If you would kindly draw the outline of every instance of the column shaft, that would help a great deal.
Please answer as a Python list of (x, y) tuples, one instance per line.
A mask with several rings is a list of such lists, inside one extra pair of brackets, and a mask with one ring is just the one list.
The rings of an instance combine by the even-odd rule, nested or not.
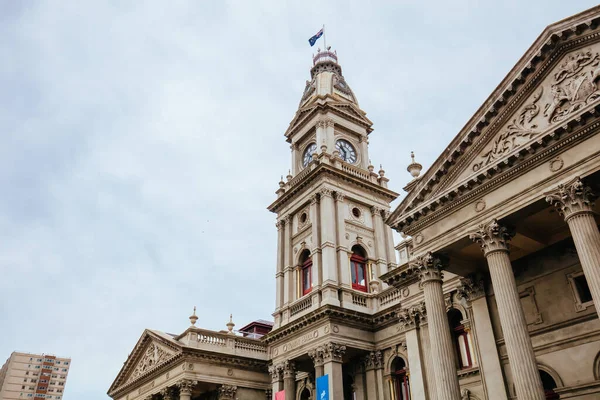
[(278, 234), (277, 259), (276, 282), (276, 307), (280, 309), (283, 305), (284, 279), (284, 264), (285, 266), (284, 257), (284, 232), (285, 226), (280, 220), (277, 224)]
[(580, 262), (591, 292), (597, 312), (600, 311), (600, 307), (597, 307), (600, 303), (600, 234), (593, 213), (577, 213), (566, 220), (569, 226), (576, 248)]
[(483, 296), (472, 301), (471, 305), (473, 313), (473, 331), (476, 337), (480, 355), (480, 360), (481, 375), (484, 380), (489, 400), (506, 400), (507, 396), (500, 363), (488, 308), (486, 298), (487, 297)]
[(285, 399), (288, 400), (295, 400), (296, 394), (296, 385), (295, 376), (286, 376), (285, 378), (284, 376), (284, 381)]
[(292, 219), (288, 216), (285, 220), (285, 227), (283, 248), (284, 260), (284, 285), (283, 300), (284, 304), (288, 304), (293, 301), (293, 294), (294, 290), (292, 280), (293, 282), (292, 275), (293, 273), (292, 264), (290, 261), (292, 257), (291, 245), (292, 227)]
[(369, 369), (365, 371), (366, 381), (366, 386), (367, 400), (378, 400), (377, 383), (377, 379), (375, 369)]
[(517, 396), (519, 400), (544, 400), (545, 396), (541, 382), (533, 349), (527, 328), (526, 322), (509, 257), (507, 251), (497, 250), (486, 254), (499, 315)]
[(315, 194), (311, 199), (310, 214), (310, 218), (312, 226), (311, 230), (313, 247), (312, 250), (312, 272), (313, 288), (320, 288), (322, 281), (322, 277), (320, 257), (320, 252), (315, 250), (316, 246), (314, 245), (319, 243), (318, 239), (319, 235), (318, 233), (319, 219), (318, 207), (319, 207)]
[(444, 301), (441, 280), (430, 280), (423, 283), (424, 297), (427, 310), (427, 316), (429, 331), (431, 351), (432, 357), (434, 361), (434, 370), (437, 389), (437, 400), (458, 400), (461, 398), (457, 374), (454, 350), (447, 316)]
[(405, 332), (405, 338), (407, 347), (408, 359), (408, 366), (410, 370), (410, 378), (411, 396), (416, 399), (426, 399), (425, 381), (423, 371), (422, 354), (419, 341), (420, 331), (417, 329), (411, 329)]
[(429, 329), (428, 325), (422, 325), (420, 338), (422, 346), (425, 363), (425, 373), (427, 392), (429, 396), (428, 399), (431, 400), (437, 400), (437, 393), (434, 368), (433, 363), (433, 359), (431, 353), (431, 349), (429, 337)]
[(332, 360), (324, 363), (324, 373), (329, 375), (329, 382), (330, 398), (333, 400), (343, 399), (343, 380), (342, 363)]

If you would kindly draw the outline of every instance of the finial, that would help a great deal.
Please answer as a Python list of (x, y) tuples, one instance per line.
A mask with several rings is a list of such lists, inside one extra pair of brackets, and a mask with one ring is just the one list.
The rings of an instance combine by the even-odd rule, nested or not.
[(379, 174), (382, 178), (385, 174), (385, 172), (382, 166), (382, 164), (380, 164), (380, 167)]
[(371, 161), (369, 158), (369, 163), (368, 167), (367, 167), (370, 172), (372, 173), (374, 170), (374, 166), (373, 166)]
[(230, 319), (228, 323), (226, 325), (228, 329), (228, 334), (236, 334), (233, 332), (233, 328), (235, 325), (235, 323), (233, 323), (232, 318), (232, 314), (230, 314)]
[(285, 185), (285, 183), (283, 179), (283, 175), (281, 175), (281, 179), (279, 183), (280, 188), (283, 188)]
[(415, 180), (419, 176), (422, 169), (422, 165), (416, 162), (415, 159), (414, 153), (415, 152), (411, 151), (411, 158), (412, 162), (408, 166), (407, 170), (411, 175)]
[(291, 174), (291, 170), (288, 170), (288, 176), (287, 174), (286, 178), (288, 182), (294, 177)]
[(198, 317), (196, 315), (196, 306), (194, 306), (193, 311), (193, 315), (190, 316), (189, 319), (191, 323), (191, 326), (195, 326), (196, 321), (197, 323)]

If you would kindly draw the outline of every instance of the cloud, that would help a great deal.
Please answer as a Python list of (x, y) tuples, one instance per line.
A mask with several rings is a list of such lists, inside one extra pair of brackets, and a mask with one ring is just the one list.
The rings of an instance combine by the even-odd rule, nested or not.
[(290, 151), (283, 135), (298, 105), (311, 62), (307, 39), (326, 23), (327, 42), (337, 49), (345, 76), (376, 128), (370, 138), (370, 157), (376, 165), (382, 162), (396, 191), (410, 179), (405, 170), (411, 149), (423, 165), (428, 167), (546, 25), (593, 5), (590, 0), (576, 6), (557, 1), (517, 2), (382, 2), (369, 6), (356, 2), (326, 2), (316, 6), (301, 2), (258, 1), (196, 2), (67, 2), (3, 2), (0, 12), (0, 173), (0, 354), (7, 356), (14, 350), (51, 353), (74, 357), (65, 395), (69, 398), (101, 399), (145, 327), (178, 333), (186, 328), (193, 305), (198, 305), (199, 326), (223, 330), (231, 312), (238, 327), (257, 318), (269, 319), (274, 306), (274, 280), (276, 245), (275, 217), (265, 209), (274, 199), (279, 177), (288, 173)]

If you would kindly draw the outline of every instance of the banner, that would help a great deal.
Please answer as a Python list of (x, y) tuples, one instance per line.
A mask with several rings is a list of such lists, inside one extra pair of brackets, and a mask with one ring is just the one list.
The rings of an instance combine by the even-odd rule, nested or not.
[(275, 400), (285, 400), (285, 390), (281, 390), (283, 391), (276, 392), (275, 395)]
[(324, 375), (322, 376), (317, 378), (316, 381), (316, 389), (317, 395), (315, 400), (329, 400), (329, 392), (328, 375)]

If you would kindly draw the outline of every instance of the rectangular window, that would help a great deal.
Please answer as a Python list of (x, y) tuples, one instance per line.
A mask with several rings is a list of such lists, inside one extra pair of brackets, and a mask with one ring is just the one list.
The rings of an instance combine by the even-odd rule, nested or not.
[(60, 364), (61, 362), (60, 361), (56, 361), (56, 364)]
[(567, 274), (567, 278), (570, 286), (571, 287), (575, 305), (576, 312), (584, 311), (589, 307), (593, 306), (593, 301), (590, 289), (586, 280), (585, 276), (582, 271), (578, 272)]

